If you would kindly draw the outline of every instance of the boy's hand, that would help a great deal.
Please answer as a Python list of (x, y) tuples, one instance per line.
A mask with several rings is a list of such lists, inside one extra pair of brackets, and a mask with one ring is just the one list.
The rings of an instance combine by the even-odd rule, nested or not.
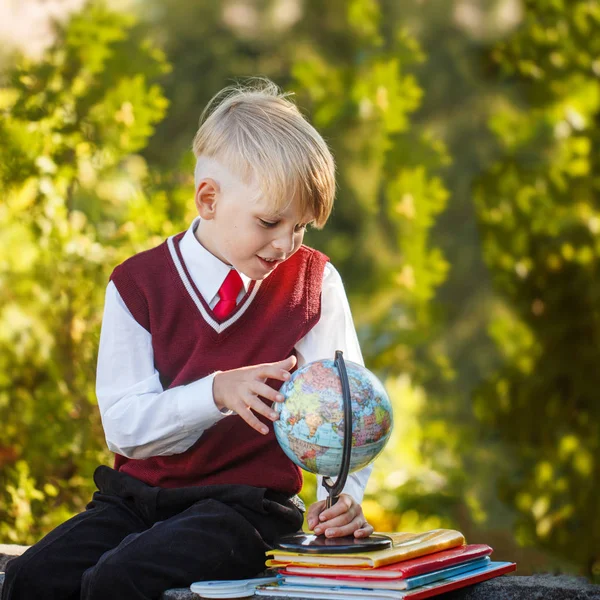
[(268, 427), (255, 416), (254, 412), (261, 414), (272, 421), (278, 420), (279, 415), (258, 397), (281, 403), (285, 397), (264, 382), (269, 378), (283, 381), (287, 381), (291, 376), (289, 372), (296, 365), (296, 356), (291, 356), (287, 359), (273, 363), (267, 363), (216, 373), (213, 382), (213, 395), (216, 406), (221, 410), (225, 408), (233, 411), (260, 433), (268, 434)]
[(352, 535), (357, 538), (367, 537), (373, 533), (374, 529), (366, 520), (363, 514), (362, 507), (349, 494), (341, 494), (337, 502), (325, 511), (326, 501), (322, 500), (312, 504), (309, 509), (307, 515), (308, 526), (316, 535), (323, 534), (328, 538)]

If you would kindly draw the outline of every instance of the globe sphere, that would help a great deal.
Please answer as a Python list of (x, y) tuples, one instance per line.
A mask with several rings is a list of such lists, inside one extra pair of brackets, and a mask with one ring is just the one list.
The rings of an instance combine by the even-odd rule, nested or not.
[[(334, 360), (325, 359), (308, 363), (293, 373), (290, 379), (282, 385), (280, 392), (286, 397), (283, 403), (274, 403), (274, 409), (279, 412), (279, 419), (274, 422), (275, 435), (285, 454), (299, 467), (309, 472), (333, 478), (339, 474), (342, 457), (344, 434), (344, 414), (341, 381)], [(351, 395), (352, 413), (352, 447), (349, 472), (360, 469), (373, 461), (383, 449), (390, 436), (393, 423), (392, 406), (383, 385), (367, 368), (350, 361), (345, 361)]]

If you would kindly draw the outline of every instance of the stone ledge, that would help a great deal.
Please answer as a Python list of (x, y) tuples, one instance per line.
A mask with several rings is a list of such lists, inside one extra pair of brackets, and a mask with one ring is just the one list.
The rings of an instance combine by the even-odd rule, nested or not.
[(13, 558), (22, 554), (30, 546), (10, 545), (0, 544), (0, 573), (5, 571), (5, 567), (9, 560)]
[[(600, 586), (591, 584), (582, 578), (568, 576), (538, 575), (529, 576), (505, 575), (464, 589), (446, 593), (442, 596), (443, 600), (600, 600)], [(27, 548), (23, 546), (0, 546), (0, 571), (3, 571), (8, 561), (15, 556), (19, 555)], [(198, 596), (192, 593), (187, 589), (174, 589), (166, 592), (162, 595), (162, 600), (199, 600)], [(4, 573), (0, 573), (0, 592), (4, 581)]]
[[(543, 575), (525, 576), (509, 576), (505, 575), (464, 589), (446, 593), (439, 597), (445, 600), (600, 600), (600, 586), (590, 584), (583, 578), (564, 576)], [(198, 596), (185, 589), (176, 589), (167, 591), (163, 595), (162, 600), (199, 600)], [(290, 600), (283, 597), (273, 597), (272, 600)]]

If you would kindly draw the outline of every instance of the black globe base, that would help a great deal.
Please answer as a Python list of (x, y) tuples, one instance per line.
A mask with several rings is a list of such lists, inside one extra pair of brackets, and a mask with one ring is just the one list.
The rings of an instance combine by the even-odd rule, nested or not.
[(356, 538), (353, 536), (347, 536), (335, 538), (328, 538), (323, 535), (319, 535), (300, 533), (280, 537), (275, 548), (286, 551), (306, 553), (309, 554), (333, 554), (362, 552), (387, 549), (392, 546), (392, 542), (390, 538), (384, 535), (374, 534), (366, 538)]

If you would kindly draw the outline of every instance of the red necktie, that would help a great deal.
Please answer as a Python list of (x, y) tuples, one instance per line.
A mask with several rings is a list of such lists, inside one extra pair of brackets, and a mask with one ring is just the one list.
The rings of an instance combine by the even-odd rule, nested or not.
[(235, 309), (237, 297), (242, 287), (242, 281), (240, 276), (236, 270), (231, 269), (225, 279), (218, 291), (218, 294), (220, 299), (213, 309), (213, 312), (217, 318), (221, 320), (225, 318)]

